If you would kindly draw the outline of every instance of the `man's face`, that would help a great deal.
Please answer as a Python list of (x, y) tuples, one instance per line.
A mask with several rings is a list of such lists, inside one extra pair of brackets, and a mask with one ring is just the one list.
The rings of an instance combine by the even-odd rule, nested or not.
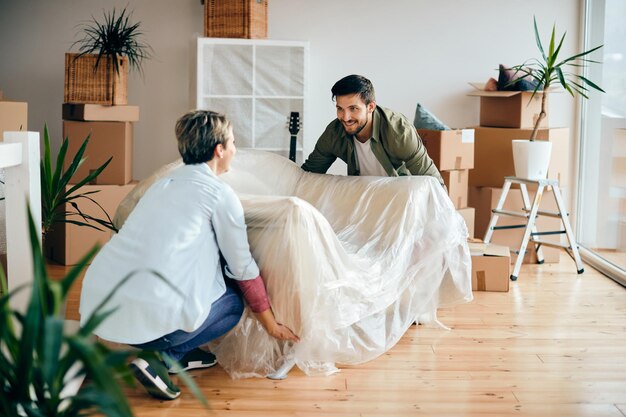
[(337, 96), (336, 99), (336, 104), (337, 118), (342, 124), (347, 134), (352, 135), (357, 135), (367, 124), (371, 118), (371, 115), (375, 107), (375, 102), (370, 102), (367, 106), (360, 96), (361, 95), (355, 93), (356, 94)]

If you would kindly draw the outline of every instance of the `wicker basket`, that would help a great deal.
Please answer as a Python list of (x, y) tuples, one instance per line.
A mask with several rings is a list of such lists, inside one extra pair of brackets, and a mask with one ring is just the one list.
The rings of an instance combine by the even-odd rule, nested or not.
[(128, 57), (118, 57), (120, 72), (118, 76), (110, 57), (102, 58), (98, 67), (94, 72), (97, 55), (91, 54), (78, 57), (79, 54), (65, 53), (65, 76), (64, 103), (86, 103), (116, 105), (123, 105), (127, 104)]
[(260, 39), (267, 38), (267, 30), (268, 0), (204, 0), (205, 8), (205, 21), (204, 28), (206, 37), (237, 38), (243, 38)]

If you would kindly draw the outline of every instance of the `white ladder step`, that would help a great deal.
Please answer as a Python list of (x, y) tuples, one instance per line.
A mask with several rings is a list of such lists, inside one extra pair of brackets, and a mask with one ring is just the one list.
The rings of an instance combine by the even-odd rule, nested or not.
[[(534, 180), (514, 177), (506, 177), (496, 208), (492, 210), (492, 215), (485, 235), (484, 242), (489, 244), (493, 232), (517, 228), (524, 228), (523, 240), (518, 251), (512, 251), (518, 255), (509, 279), (515, 281), (520, 271), (527, 244), (537, 245), (537, 257), (538, 263), (543, 263), (543, 256), (541, 252), (541, 245), (563, 248), (575, 260), (578, 274), (584, 272), (583, 265), (575, 238), (569, 222), (569, 213), (566, 211), (557, 180), (553, 179), (538, 179)], [(502, 209), (513, 184), (520, 184), (519, 190), (525, 207), (517, 211)], [(543, 216), (559, 218), (564, 230), (548, 231), (539, 231), (535, 221), (538, 216)], [(551, 188), (558, 211), (551, 211), (539, 210), (538, 204), (541, 200), (542, 194), (545, 188)], [(498, 226), (499, 215), (522, 218), (526, 220), (526, 225), (512, 225)], [(557, 235), (565, 233), (569, 244), (546, 241), (537, 238), (543, 235)], [(533, 199), (529, 198), (526, 184), (536, 184), (537, 188)], [(532, 200), (532, 208), (530, 203)]]
[(567, 249), (572, 249), (570, 245), (555, 242), (551, 242), (538, 239), (530, 239), (529, 241), (534, 243), (543, 245), (548, 246), (557, 247)]
[[(558, 212), (548, 211), (538, 210), (536, 215), (540, 215), (550, 217), (560, 218), (562, 217), (560, 213)], [(530, 211), (531, 210), (525, 209), (523, 209), (524, 211), (529, 213)], [(565, 213), (565, 216), (569, 216), (569, 213)]]
[(529, 216), (529, 214), (528, 213), (512, 211), (508, 210), (494, 209), (492, 209), (492, 212), (497, 214), (510, 216), (517, 217), (526, 218), (526, 220)]

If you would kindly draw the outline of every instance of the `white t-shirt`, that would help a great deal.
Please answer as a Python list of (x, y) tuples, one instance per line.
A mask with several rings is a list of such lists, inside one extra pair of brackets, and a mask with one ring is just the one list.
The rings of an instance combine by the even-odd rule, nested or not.
[(388, 174), (373, 153), (370, 146), (370, 138), (364, 143), (362, 143), (353, 136), (353, 140), (359, 165), (360, 176), (388, 176)]
[[(220, 265), (220, 251), (227, 262), (226, 275), (237, 280), (253, 279), (259, 275), (259, 269), (250, 253), (241, 203), (232, 188), (216, 176), (207, 164), (184, 165), (152, 185), (134, 208), (121, 229), (100, 251), (88, 269), (83, 282), (80, 307), (82, 325), (96, 307), (127, 274), (137, 270), (136, 275), (120, 287), (105, 309), (119, 308), (95, 330), (95, 334), (109, 341), (131, 344), (145, 343), (180, 329), (189, 332), (196, 329), (206, 320), (213, 302), (223, 295), (226, 289)], [(146, 270), (154, 270), (163, 275), (183, 296), (178, 295), (175, 290)]]

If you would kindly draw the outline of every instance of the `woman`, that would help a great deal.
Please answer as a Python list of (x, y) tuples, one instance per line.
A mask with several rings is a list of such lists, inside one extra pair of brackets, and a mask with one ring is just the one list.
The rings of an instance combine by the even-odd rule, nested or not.
[[(140, 348), (159, 351), (178, 361), (183, 369), (205, 368), (215, 364), (215, 356), (197, 348), (225, 334), (237, 324), (243, 312), (242, 296), (225, 282), (224, 274), (236, 283), (249, 306), (268, 333), (276, 339), (298, 342), (298, 338), (290, 329), (275, 321), (258, 267), (250, 253), (241, 203), (232, 189), (217, 177), (228, 170), (236, 151), (231, 123), (222, 115), (209, 111), (195, 111), (186, 114), (177, 121), (176, 130), (179, 151), (185, 164), (152, 185), (139, 202), (120, 231), (101, 250), (86, 273), (82, 288), (80, 310), (82, 323), (126, 275), (134, 273), (134, 277), (119, 288), (108, 305), (118, 309), (94, 332), (105, 340), (133, 345)], [(169, 381), (161, 379), (145, 360), (138, 358), (132, 362), (131, 369), (150, 394), (160, 399), (176, 399), (181, 391)], [(154, 272), (164, 276), (168, 282), (156, 278)]]

